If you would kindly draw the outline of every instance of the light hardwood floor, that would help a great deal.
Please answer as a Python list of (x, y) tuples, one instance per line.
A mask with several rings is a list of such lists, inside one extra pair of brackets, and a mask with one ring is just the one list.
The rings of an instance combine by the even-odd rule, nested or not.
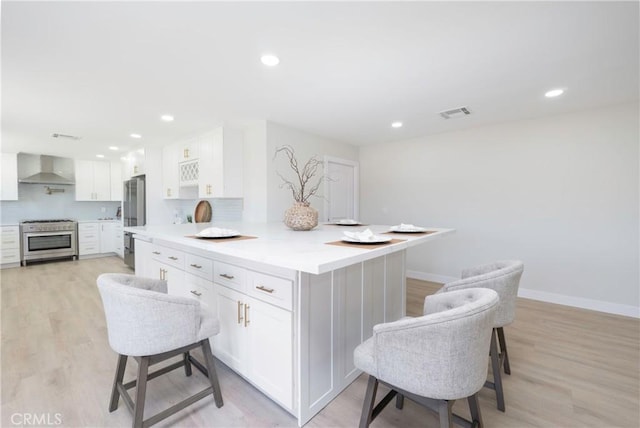
[[(103, 312), (95, 281), (100, 272), (129, 272), (119, 258), (109, 258), (41, 264), (1, 271), (2, 349), (2, 412), (0, 427), (10, 427), (32, 416), (47, 417), (52, 426), (59, 420), (67, 427), (130, 426), (131, 416), (122, 402), (115, 413), (108, 413), (107, 406), (117, 355), (109, 348)], [(479, 397), (486, 427), (639, 427), (640, 320), (526, 300), (519, 298), (516, 321), (505, 329), (513, 375), (504, 377), (507, 410), (505, 414), (496, 409), (494, 392), (484, 388)], [(216, 409), (212, 398), (207, 398), (162, 422), (157, 426), (251, 427), (296, 426), (295, 419), (218, 361), (217, 366), (225, 405)], [(357, 427), (366, 385), (366, 376), (361, 376), (309, 423), (309, 427)], [(147, 416), (206, 386), (205, 378), (195, 370), (192, 378), (185, 378), (182, 371), (178, 370), (149, 382)], [(391, 405), (374, 421), (373, 427), (400, 427), (437, 426), (437, 419), (426, 410), (407, 401), (402, 412)], [(409, 315), (418, 315), (421, 311), (423, 298), (437, 289), (437, 284), (408, 280), (407, 306)], [(453, 410), (468, 417), (465, 402), (456, 404)], [(127, 369), (126, 379), (135, 377), (135, 365), (133, 361)]]

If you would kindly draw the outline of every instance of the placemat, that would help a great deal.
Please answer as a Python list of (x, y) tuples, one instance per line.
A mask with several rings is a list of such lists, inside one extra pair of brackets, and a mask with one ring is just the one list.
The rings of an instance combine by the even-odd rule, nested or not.
[(193, 235), (187, 235), (186, 237), (200, 240), (204, 241), (217, 243), (243, 240), (254, 239), (258, 239), (255, 236), (241, 235), (231, 238), (206, 238), (200, 237)]
[(381, 247), (407, 241), (402, 239), (392, 239), (391, 241), (382, 243), (370, 244), (349, 243), (341, 240), (329, 242), (325, 243), (328, 245), (333, 245), (340, 246), (357, 248), (366, 249), (373, 249)]
[(389, 232), (384, 232), (380, 234), (402, 235), (425, 235), (435, 233), (438, 231), (434, 231), (414, 232), (405, 232), (387, 231)]
[(344, 224), (328, 223), (324, 223), (324, 225), (336, 226), (341, 227), (353, 227), (366, 226), (370, 226), (367, 224)]

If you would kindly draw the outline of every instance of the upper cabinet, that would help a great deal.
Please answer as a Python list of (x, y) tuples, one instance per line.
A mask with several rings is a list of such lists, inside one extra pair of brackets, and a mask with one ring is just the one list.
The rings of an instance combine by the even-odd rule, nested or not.
[(243, 132), (224, 128), (219, 128), (211, 132), (189, 140), (172, 144), (164, 147), (162, 163), (163, 173), (163, 199), (227, 198), (238, 198), (243, 196)]
[(128, 178), (136, 176), (145, 174), (144, 166), (145, 160), (145, 154), (144, 149), (139, 149), (129, 153), (126, 157), (126, 177)]
[(238, 198), (243, 196), (243, 135), (241, 131), (224, 128), (219, 128), (199, 138), (199, 163), (198, 198)]
[(199, 155), (199, 149), (197, 140), (191, 140), (185, 143), (181, 143), (177, 144), (177, 148), (178, 162), (193, 161), (198, 159)]
[(0, 153), (1, 170), (0, 195), (0, 200), (18, 200), (18, 183), (17, 160), (17, 154), (13, 153)]
[(118, 162), (110, 162), (110, 199), (113, 201), (122, 201), (123, 197), (123, 172), (122, 163)]
[(111, 167), (109, 162), (103, 161), (97, 161), (75, 160), (76, 193), (75, 199), (78, 201), (107, 201), (111, 200)]

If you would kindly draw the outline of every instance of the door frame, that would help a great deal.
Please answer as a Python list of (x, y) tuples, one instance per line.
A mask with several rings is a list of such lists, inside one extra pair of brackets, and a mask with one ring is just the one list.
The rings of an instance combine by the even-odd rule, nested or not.
[(333, 163), (345, 165), (353, 167), (354, 176), (353, 179), (353, 195), (354, 219), (359, 220), (359, 163), (360, 162), (326, 155), (324, 157), (324, 170), (325, 176), (323, 193), (324, 191), (324, 217), (323, 221), (327, 221), (329, 219), (330, 207), (330, 202), (327, 195), (329, 194), (330, 177), (328, 175), (329, 167), (329, 163)]

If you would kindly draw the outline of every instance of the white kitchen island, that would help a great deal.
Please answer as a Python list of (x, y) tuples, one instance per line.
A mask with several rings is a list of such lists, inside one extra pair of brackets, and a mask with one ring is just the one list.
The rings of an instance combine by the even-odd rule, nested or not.
[[(327, 244), (341, 240), (344, 231), (360, 231), (368, 228), (377, 234), (387, 232), (390, 227), (377, 225), (350, 227), (323, 224), (308, 232), (292, 232), (282, 224), (217, 223), (201, 224), (129, 227), (124, 230), (135, 234), (136, 275), (166, 279), (170, 293), (198, 298), (218, 313), (222, 331), (211, 340), (214, 355), (295, 416), (301, 427), (361, 374), (353, 365), (353, 349), (371, 335), (374, 324), (396, 320), (405, 315), (406, 297), (405, 259), (407, 248), (426, 243), (454, 231), (450, 229), (427, 228), (434, 233), (385, 235), (400, 241), (382, 246), (349, 246)], [(236, 229), (248, 240), (209, 240), (192, 238), (198, 231), (211, 226)]]

